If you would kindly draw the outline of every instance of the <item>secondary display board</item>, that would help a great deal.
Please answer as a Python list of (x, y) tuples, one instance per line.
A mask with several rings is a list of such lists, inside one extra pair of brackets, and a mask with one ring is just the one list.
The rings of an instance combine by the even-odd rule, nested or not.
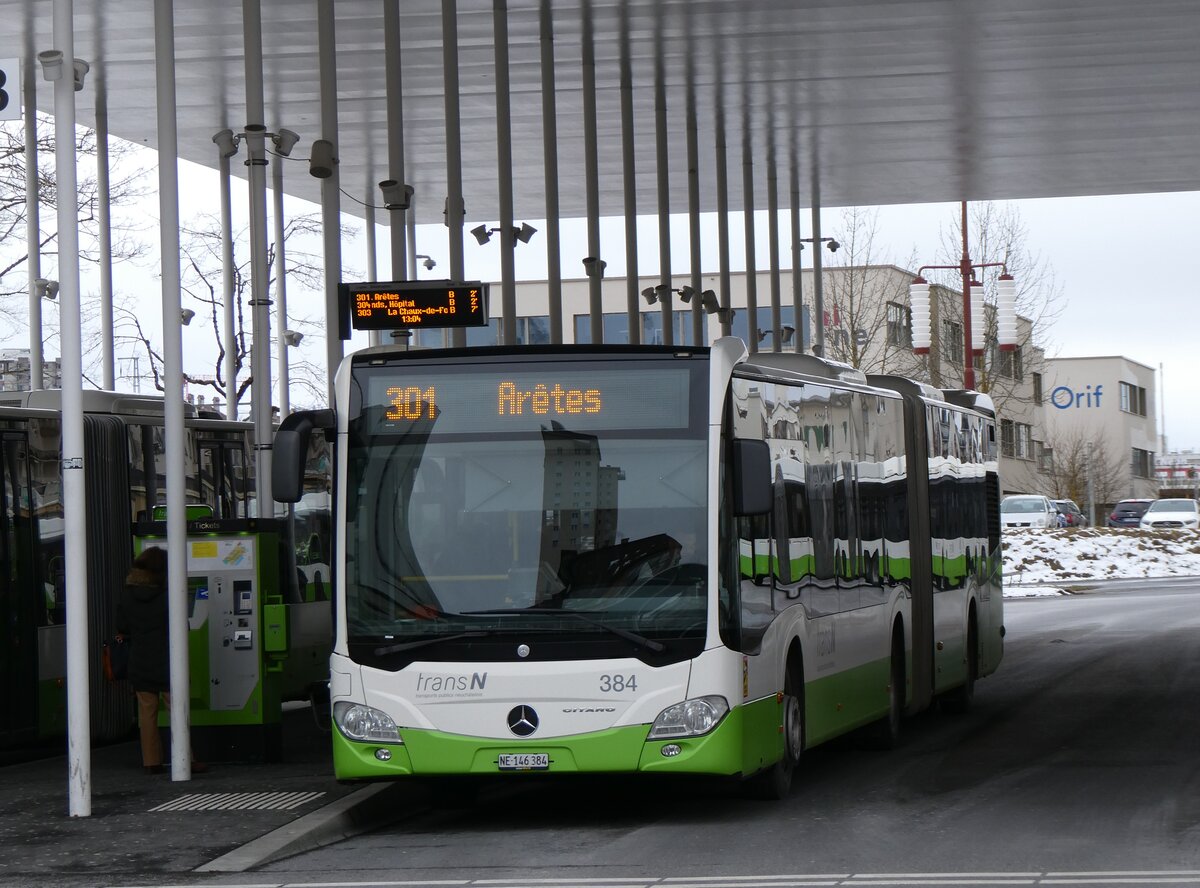
[(350, 330), (384, 330), (484, 326), (488, 324), (487, 286), (479, 282), (457, 282), (446, 280), (438, 281), (367, 282), (338, 285), (342, 319), (342, 339), (349, 338)]

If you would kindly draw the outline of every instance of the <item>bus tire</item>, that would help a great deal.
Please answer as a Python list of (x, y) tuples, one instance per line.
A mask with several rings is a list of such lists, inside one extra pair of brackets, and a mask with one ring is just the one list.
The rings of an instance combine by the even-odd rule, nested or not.
[(975, 608), (972, 604), (968, 620), (966, 651), (966, 676), (963, 684), (945, 693), (940, 700), (941, 707), (948, 712), (955, 714), (965, 714), (970, 710), (974, 697), (974, 691), (979, 669), (978, 635)]
[(901, 738), (903, 713), (905, 702), (905, 668), (903, 631), (898, 621), (894, 627), (889, 659), (888, 710), (885, 716), (867, 727), (866, 733), (868, 744), (874, 749), (889, 750), (898, 746)]
[(794, 774), (804, 747), (804, 716), (803, 677), (799, 649), (794, 646), (789, 656), (784, 678), (783, 699), (783, 723), (784, 751), (781, 759), (751, 779), (751, 795), (755, 798), (767, 800), (783, 800), (790, 794)]

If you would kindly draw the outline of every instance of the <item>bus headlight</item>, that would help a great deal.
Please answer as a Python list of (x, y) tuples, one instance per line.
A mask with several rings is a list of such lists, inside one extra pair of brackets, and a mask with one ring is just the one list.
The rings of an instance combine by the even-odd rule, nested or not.
[(729, 711), (728, 703), (724, 697), (714, 695), (690, 699), (666, 708), (657, 717), (651, 727), (648, 739), (655, 740), (687, 737), (703, 735), (713, 730)]
[(393, 719), (384, 712), (362, 704), (341, 701), (334, 704), (334, 721), (345, 736), (352, 740), (364, 742), (377, 742), (402, 743), (397, 727)]

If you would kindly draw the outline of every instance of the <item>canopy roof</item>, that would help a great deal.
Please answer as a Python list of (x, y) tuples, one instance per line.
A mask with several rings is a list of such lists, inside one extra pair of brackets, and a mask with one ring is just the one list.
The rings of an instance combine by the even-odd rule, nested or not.
[[(639, 212), (657, 210), (655, 146), (655, 57), (660, 45), (668, 118), (671, 210), (687, 207), (686, 106), (690, 86), (697, 102), (702, 208), (716, 210), (714, 128), (719, 114), (726, 119), (731, 207), (740, 208), (744, 141), (751, 147), (759, 208), (765, 206), (768, 152), (777, 155), (780, 200), (789, 202), (789, 159), (797, 157), (799, 204), (809, 206), (814, 174), (825, 206), (1019, 198), (1200, 189), (1200, 4), (1189, 0), (791, 0), (555, 0), (552, 4), (562, 214), (581, 217), (585, 210), (581, 33), (589, 8), (595, 32), (601, 211), (615, 216), (623, 211), (619, 64), (623, 29), (629, 33)], [(180, 152), (185, 159), (216, 166), (215, 131), (245, 128), (242, 10), (238, 0), (175, 0)], [(111, 133), (152, 147), (155, 143), (153, 6), (149, 0), (76, 0), (76, 53), (93, 67), (78, 98), (80, 121), (92, 122), (98, 88), (107, 94)], [(376, 182), (388, 178), (383, 0), (336, 0), (341, 186), (358, 199), (380, 203)], [(441, 0), (400, 1), (406, 180), (414, 186), (418, 221), (441, 221), (446, 188)], [(469, 221), (499, 218), (492, 0), (458, 0), (464, 196)], [(293, 157), (305, 156), (320, 130), (316, 0), (262, 0), (267, 128), (291, 128), (302, 137)], [(516, 219), (544, 217), (539, 2), (508, 0)], [(52, 48), (51, 1), (0, 0), (0, 38), (9, 57)], [(299, 162), (288, 169), (287, 191), (315, 201), (319, 184)], [(52, 110), (52, 89), (39, 77), (39, 106)]]

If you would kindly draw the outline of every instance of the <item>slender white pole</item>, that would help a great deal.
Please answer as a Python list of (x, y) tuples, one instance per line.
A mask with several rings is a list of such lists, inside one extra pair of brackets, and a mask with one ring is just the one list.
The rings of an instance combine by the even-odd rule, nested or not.
[(725, 319), (721, 321), (721, 336), (731, 335), (731, 322), (727, 311), (731, 308), (731, 284), (727, 140), (725, 106), (720, 77), (718, 75), (714, 89), (716, 104), (714, 111), (714, 123), (718, 241), (718, 250), (720, 301), (722, 309), (726, 310)]
[(177, 117), (173, 12), (173, 0), (155, 0), (154, 10), (161, 265), (164, 360), (164, 417), (166, 458), (169, 631), (171, 705), (171, 747), (172, 781), (186, 781), (191, 779), (191, 751), (189, 725), (190, 678), (188, 660), (186, 530), (185, 448), (180, 277)]
[(26, 179), (27, 247), (30, 337), (30, 390), (41, 390), (44, 386), (42, 314), (41, 297), (34, 282), (41, 277), (41, 261), (40, 208), (37, 129), (36, 60), (32, 47), (28, 47), (25, 61), (23, 91), (25, 113), (24, 118)]
[(259, 517), (272, 517), (274, 513), (271, 476), (271, 451), (272, 431), (270, 343), (271, 333), (268, 286), (267, 246), (266, 172), (262, 52), (261, 0), (243, 0), (243, 16), (247, 123), (245, 129), (248, 152), (248, 192), (250, 216), (251, 296), (253, 331), (251, 362), (253, 415), (256, 455), (256, 491)]
[(98, 266), (100, 281), (100, 301), (101, 319), (100, 342), (102, 353), (102, 373), (104, 390), (115, 390), (115, 366), (113, 324), (113, 294), (110, 173), (109, 163), (107, 87), (102, 65), (95, 75), (95, 119), (97, 182)]
[(662, 330), (662, 345), (674, 345), (674, 330), (670, 223), (669, 153), (668, 147), (666, 95), (662, 8), (659, 4), (654, 34), (655, 46), (654, 73), (655, 95), (655, 120), (658, 224), (659, 240), (659, 296)]
[[(332, 406), (334, 398), (334, 380), (343, 355), (343, 343), (334, 332), (338, 329), (338, 287), (341, 277), (340, 173), (335, 161), (330, 176), (322, 180), (321, 187), (326, 325), (327, 399)], [(335, 158), (339, 150), (335, 20), (333, 0), (317, 0), (321, 127), (322, 137), (334, 145)]]
[(290, 412), (290, 398), (289, 347), (284, 340), (284, 334), (288, 327), (286, 276), (286, 262), (283, 187), (283, 159), (275, 158), (272, 168), (273, 212), (273, 225), (275, 245), (274, 265), (275, 269), (276, 334), (280, 416), (285, 418)]
[(812, 352), (819, 357), (825, 357), (824, 313), (822, 269), (822, 240), (820, 220), (820, 200), (819, 167), (813, 158), (812, 205), (811, 210), (814, 278), (814, 322), (816, 327)]
[[(388, 160), (389, 178), (404, 186), (406, 181), (403, 106), (402, 52), (400, 29), (399, 0), (385, 0), (384, 15), (386, 106), (388, 133)], [(406, 216), (409, 211), (399, 208), (389, 211), (392, 280), (400, 281), (409, 280), (409, 263), (407, 259)]]
[(789, 166), (790, 190), (790, 216), (792, 268), (792, 290), (794, 319), (793, 348), (796, 353), (803, 353), (806, 326), (803, 322), (802, 255), (802, 243), (800, 239), (800, 198), (797, 148), (794, 136), (790, 147)]
[[(463, 237), (465, 210), (463, 198), (457, 12), (456, 0), (441, 0), (442, 21), (444, 100), (446, 135), (446, 169), (447, 181), (446, 222), (448, 229), (448, 249), (451, 280), (465, 280), (465, 263)], [(465, 328), (455, 327), (451, 332), (451, 344), (455, 347), (466, 347)]]
[(751, 104), (747, 90), (744, 100), (742, 122), (743, 126), (742, 143), (743, 199), (746, 281), (747, 343), (748, 351), (752, 354), (758, 351), (758, 312), (754, 199), (753, 142), (750, 120)]
[(510, 104), (507, 0), (493, 0), (493, 39), (495, 62), (499, 209), (502, 303), (502, 345), (516, 345), (516, 310), (514, 204), (512, 181), (511, 108)]
[(62, 496), (64, 520), (66, 603), (69, 799), (69, 816), (91, 816), (91, 805), (89, 609), (87, 591), (87, 536), (84, 423), (83, 419), (78, 212), (74, 196), (78, 192), (75, 144), (75, 103), (72, 61), (74, 57), (73, 0), (55, 0), (53, 11), (54, 47), (62, 53), (64, 71), (54, 85), (54, 118), (58, 203), (59, 276), (61, 311), (62, 415)]
[(620, 5), (620, 39), (619, 43), (620, 71), (619, 77), (622, 148), (624, 221), (626, 274), (626, 309), (630, 344), (637, 345), (641, 342), (640, 291), (638, 245), (636, 158), (629, 0)]
[(560, 344), (563, 339), (560, 220), (558, 173), (556, 100), (554, 60), (553, 14), (550, 0), (540, 0), (539, 8), (541, 85), (542, 90), (543, 153), (546, 215), (547, 275), (549, 307), (550, 339), (553, 344)]
[(582, 0), (580, 6), (581, 20), (581, 44), (585, 170), (585, 180), (588, 256), (595, 260), (588, 275), (589, 297), (590, 341), (595, 345), (603, 342), (602, 265), (600, 260), (601, 242), (600, 234), (599, 181), (594, 30), (590, 0)]
[(224, 372), (226, 391), (225, 415), (228, 420), (236, 420), (238, 403), (237, 360), (239, 341), (235, 324), (235, 303), (237, 296), (234, 290), (235, 263), (232, 230), (230, 157), (219, 156), (220, 203), (221, 207), (222, 276), (223, 312)]
[(688, 54), (687, 71), (686, 114), (686, 145), (688, 164), (688, 205), (689, 211), (690, 285), (693, 291), (692, 302), (692, 345), (698, 346), (708, 344), (703, 341), (703, 312), (700, 295), (702, 288), (702, 259), (700, 203), (698, 118), (695, 91), (693, 53)]
[[(378, 277), (377, 244), (377, 224), (375, 210), (375, 205), (371, 202), (375, 199), (376, 191), (371, 185), (366, 188), (365, 215), (366, 276), (368, 281), (376, 281)], [(371, 330), (368, 335), (370, 346), (380, 346), (383, 342), (383, 335), (381, 330)]]
[[(779, 239), (779, 209), (777, 161), (773, 135), (768, 142), (767, 175), (768, 228), (769, 252), (769, 278), (772, 351), (779, 353), (782, 349), (781, 286)], [(775, 127), (770, 127), (769, 131), (773, 134)]]

